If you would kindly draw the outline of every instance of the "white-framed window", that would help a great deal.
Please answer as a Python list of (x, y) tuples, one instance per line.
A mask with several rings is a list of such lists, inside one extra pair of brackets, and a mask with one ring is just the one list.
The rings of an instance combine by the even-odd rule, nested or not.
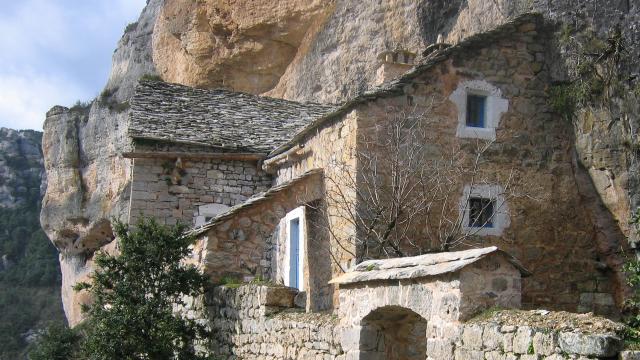
[(304, 263), (306, 251), (305, 244), (306, 237), (305, 218), (305, 207), (299, 207), (289, 212), (285, 217), (286, 245), (287, 247), (286, 256), (284, 260), (284, 282), (286, 286), (297, 288), (300, 291), (304, 291), (305, 287), (304, 268)]
[(472, 186), (468, 185), (464, 187), (463, 194), (460, 200), (460, 213), (463, 231), (468, 234), (475, 235), (500, 236), (503, 232), (510, 224), (509, 209), (505, 199), (504, 189), (498, 185), (481, 184)]
[(456, 136), (463, 138), (476, 138), (490, 140), (495, 140), (496, 136), (495, 130), (499, 125), (501, 115), (508, 110), (508, 100), (502, 97), (500, 89), (483, 80), (462, 81), (449, 98), (456, 106), (458, 111), (458, 122)]

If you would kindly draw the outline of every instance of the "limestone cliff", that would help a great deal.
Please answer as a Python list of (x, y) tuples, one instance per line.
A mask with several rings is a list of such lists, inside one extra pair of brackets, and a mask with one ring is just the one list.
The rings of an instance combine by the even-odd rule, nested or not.
[(77, 281), (85, 278), (92, 268), (91, 258), (95, 250), (111, 242), (113, 238), (109, 222), (112, 217), (122, 217), (127, 214), (129, 177), (128, 161), (120, 157), (129, 145), (126, 141), (128, 102), (137, 81), (142, 75), (155, 73), (151, 57), (151, 36), (156, 17), (162, 5), (162, 0), (153, 0), (148, 2), (137, 23), (123, 35), (113, 56), (113, 67), (104, 92), (87, 108), (66, 108), (59, 106), (54, 107), (47, 113), (42, 143), (48, 182), (48, 187), (42, 203), (41, 224), (48, 237), (60, 251), (60, 261), (62, 273), (62, 295), (65, 312), (70, 323), (76, 324), (81, 316), (78, 304), (85, 300), (82, 294), (75, 293), (71, 288)]
[[(373, 85), (379, 54), (385, 50), (403, 49), (419, 54), (441, 34), (446, 42), (456, 42), (475, 33), (491, 28), (522, 12), (534, 10), (544, 13), (546, 17), (583, 29), (590, 27), (602, 36), (614, 23), (620, 23), (630, 41), (640, 39), (640, 4), (625, 0), (556, 0), (391, 0), (369, 1), (345, 0), (276, 1), (258, 0), (150, 0), (136, 25), (124, 34), (113, 57), (113, 68), (104, 92), (88, 109), (53, 108), (47, 115), (43, 145), (49, 187), (43, 201), (41, 221), (48, 236), (61, 252), (65, 309), (70, 322), (75, 323), (80, 317), (77, 302), (83, 300), (69, 288), (91, 270), (91, 256), (95, 250), (111, 242), (110, 217), (128, 214), (129, 162), (120, 156), (127, 148), (127, 103), (135, 83), (141, 75), (159, 73), (166, 81), (207, 88), (221, 87), (294, 100), (343, 102)], [(634, 137), (627, 128), (636, 129), (637, 119), (631, 118), (616, 122), (613, 113), (585, 111), (577, 119), (576, 150), (576, 173), (583, 174), (584, 194), (596, 205), (592, 212), (599, 220), (603, 254), (612, 253), (621, 236), (630, 234), (625, 224), (632, 208), (639, 204), (640, 197), (629, 151), (622, 149), (623, 138)], [(559, 48), (556, 75), (557, 81), (566, 78), (565, 60)]]

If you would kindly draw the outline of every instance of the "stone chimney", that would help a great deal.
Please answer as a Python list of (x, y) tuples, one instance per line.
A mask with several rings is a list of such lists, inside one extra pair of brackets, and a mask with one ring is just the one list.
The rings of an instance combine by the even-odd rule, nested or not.
[(412, 68), (414, 65), (416, 54), (405, 50), (396, 50), (392, 51), (387, 51), (383, 52), (378, 55), (378, 67), (376, 73), (376, 78), (375, 85), (378, 86), (400, 76)]

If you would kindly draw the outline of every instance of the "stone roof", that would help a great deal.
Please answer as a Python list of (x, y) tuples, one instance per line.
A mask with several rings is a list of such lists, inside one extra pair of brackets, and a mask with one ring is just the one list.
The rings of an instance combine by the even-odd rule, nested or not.
[(352, 110), (357, 106), (380, 98), (401, 95), (405, 86), (410, 84), (419, 76), (436, 65), (454, 56), (463, 55), (472, 49), (482, 48), (494, 43), (499, 40), (512, 37), (517, 33), (520, 26), (527, 24), (534, 24), (536, 29), (543, 20), (542, 14), (537, 13), (526, 13), (489, 31), (476, 34), (467, 38), (455, 45), (447, 47), (439, 45), (436, 50), (428, 55), (422, 62), (403, 75), (370, 91), (365, 92), (343, 104), (334, 111), (316, 119), (311, 123), (307, 125), (288, 141), (270, 153), (269, 157), (277, 156), (297, 144), (303, 143), (307, 135), (312, 134), (324, 124), (341, 117)]
[(187, 235), (194, 236), (198, 236), (206, 232), (210, 229), (227, 220), (235, 216), (240, 211), (253, 206), (267, 201), (278, 193), (298, 183), (314, 176), (322, 175), (323, 171), (322, 169), (311, 169), (296, 177), (272, 187), (266, 191), (255, 195), (243, 202), (212, 218), (211, 220), (204, 224), (191, 230)]
[(197, 89), (181, 85), (155, 81), (140, 81), (131, 102), (129, 137), (136, 139), (143, 139), (204, 146), (217, 148), (223, 152), (240, 152), (267, 153), (284, 143), (313, 120), (333, 111), (337, 106), (311, 103), (302, 103), (247, 94), (220, 89), (212, 90)]
[(395, 280), (421, 278), (455, 272), (492, 254), (499, 254), (505, 257), (512, 265), (518, 269), (523, 276), (532, 275), (514, 257), (492, 245), (492, 247), (460, 251), (429, 254), (417, 256), (378, 260), (368, 260), (357, 265), (344, 274), (331, 280), (330, 283), (339, 284), (349, 284), (381, 280)]

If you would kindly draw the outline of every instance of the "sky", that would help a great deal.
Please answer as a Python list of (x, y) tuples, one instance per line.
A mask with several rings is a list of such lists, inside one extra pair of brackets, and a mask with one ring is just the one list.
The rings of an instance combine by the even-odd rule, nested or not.
[(112, 54), (128, 23), (136, 21), (147, 0), (0, 0), (0, 127), (42, 130), (46, 112), (54, 105), (72, 106), (78, 100), (87, 101), (98, 95), (105, 84), (110, 70)]

